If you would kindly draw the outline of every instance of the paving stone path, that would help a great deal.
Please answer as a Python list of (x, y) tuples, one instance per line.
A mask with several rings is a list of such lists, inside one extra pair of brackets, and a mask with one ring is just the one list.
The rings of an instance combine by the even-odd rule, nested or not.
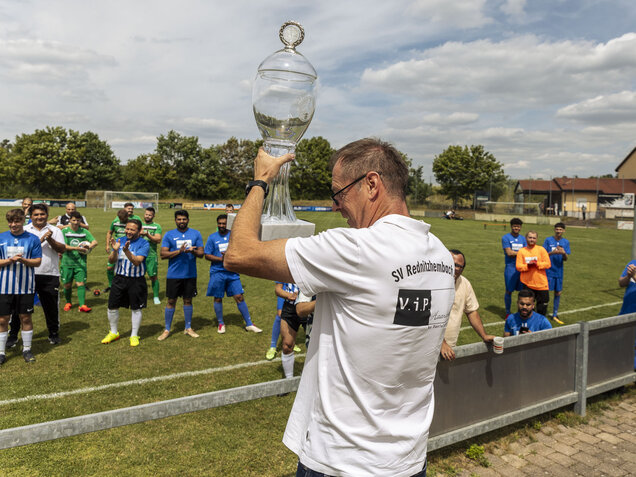
[(515, 442), (499, 445), (495, 442), (485, 447), (491, 450), (483, 455), (490, 463), (490, 467), (483, 467), (464, 458), (457, 468), (462, 470), (455, 475), (464, 477), (477, 476), (502, 476), (509, 477), (530, 475), (535, 476), (636, 476), (636, 393), (620, 401), (610, 402), (611, 407), (591, 417), (587, 423), (567, 427), (554, 420), (542, 425), (541, 430), (533, 430)]

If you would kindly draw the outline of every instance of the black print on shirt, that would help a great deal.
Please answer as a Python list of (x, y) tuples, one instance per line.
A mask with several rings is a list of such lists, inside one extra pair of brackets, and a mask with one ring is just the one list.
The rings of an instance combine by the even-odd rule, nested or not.
[(428, 326), (431, 313), (431, 290), (400, 289), (398, 294), (396, 306), (396, 312), (394, 318), (394, 324), (406, 326)]

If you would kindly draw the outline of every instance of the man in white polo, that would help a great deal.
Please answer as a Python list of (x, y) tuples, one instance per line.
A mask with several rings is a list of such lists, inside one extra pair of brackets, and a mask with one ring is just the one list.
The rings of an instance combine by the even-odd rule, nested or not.
[(25, 226), (25, 231), (32, 233), (40, 239), (42, 251), (42, 260), (40, 266), (35, 268), (35, 290), (42, 305), (49, 334), (49, 342), (54, 345), (61, 344), (59, 333), (60, 326), (59, 313), (59, 287), (60, 279), (59, 254), (65, 253), (66, 247), (63, 235), (60, 229), (47, 223), (48, 215), (48, 205), (41, 203), (31, 206), (31, 223)]
[(293, 160), (291, 153), (275, 159), (260, 149), (255, 161), (254, 178), (248, 185), (248, 195), (235, 220), (224, 262), (226, 268), (236, 272), (277, 281), (296, 283), (306, 296), (317, 295), (311, 340), (299, 388), (282, 442), (299, 456), (298, 475), (411, 477), (425, 475), (428, 432), (433, 416), (433, 384), (441, 343), (454, 296), (453, 259), (438, 238), (429, 233), (430, 225), (410, 218), (405, 201), (408, 169), (400, 153), (390, 145), (375, 139), (364, 139), (350, 144), (335, 153), (331, 160), (333, 210), (341, 213), (351, 228), (330, 229), (316, 236), (261, 242), (258, 237), (262, 207), (270, 183), (283, 163)]

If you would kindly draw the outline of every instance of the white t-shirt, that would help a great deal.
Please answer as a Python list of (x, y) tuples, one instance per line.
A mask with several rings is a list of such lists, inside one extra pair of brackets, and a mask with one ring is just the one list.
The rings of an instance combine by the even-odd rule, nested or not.
[[(36, 275), (60, 276), (59, 265), (59, 258), (58, 253), (53, 250), (50, 244), (46, 241), (41, 242), (42, 252), (42, 260), (40, 265), (34, 269)], [(53, 239), (58, 242), (63, 244), (65, 243), (63, 235), (60, 229), (49, 224), (39, 230), (31, 223), (24, 227), (25, 231), (29, 232), (40, 238), (49, 230), (51, 230)]]
[(452, 347), (456, 345), (461, 326), (462, 318), (464, 313), (468, 314), (479, 309), (479, 304), (471, 284), (468, 279), (460, 275), (458, 279), (455, 283), (455, 296), (449, 319), (445, 333), (444, 338), (448, 345)]
[(313, 237), (289, 239), (286, 246), (286, 258), (294, 281), (305, 295), (317, 295), (311, 340), (299, 388), (283, 439), (284, 444), (299, 456), (300, 462), (316, 471), (335, 476), (409, 476), (422, 470), (426, 457), (428, 432), (433, 415), (433, 383), (442, 339), (454, 297), (454, 264), (451, 255), (441, 242), (429, 232), (430, 225), (401, 215), (388, 215), (365, 229), (332, 229)]

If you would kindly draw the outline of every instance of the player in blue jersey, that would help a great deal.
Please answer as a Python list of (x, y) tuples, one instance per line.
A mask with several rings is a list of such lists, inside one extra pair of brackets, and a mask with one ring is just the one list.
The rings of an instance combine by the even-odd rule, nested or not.
[(544, 241), (543, 246), (549, 254), (551, 262), (551, 266), (546, 272), (550, 291), (554, 291), (553, 311), (552, 318), (557, 324), (564, 324), (558, 317), (558, 310), (563, 286), (564, 264), (571, 252), (569, 240), (563, 237), (564, 232), (566, 227), (564, 223), (558, 222), (554, 227), (554, 237), (547, 237)]
[(132, 325), (130, 340), (130, 346), (135, 347), (139, 345), (139, 330), (142, 318), (142, 309), (146, 307), (147, 299), (147, 285), (145, 280), (146, 266), (145, 260), (149, 252), (149, 242), (139, 236), (143, 227), (139, 219), (128, 219), (125, 228), (125, 236), (118, 239), (111, 238), (111, 251), (108, 258), (109, 263), (116, 264), (115, 273), (112, 283), (108, 301), (108, 319), (111, 330), (101, 342), (107, 344), (120, 339), (118, 330), (119, 314), (119, 307), (131, 308)]
[[(293, 304), (298, 296), (298, 286), (292, 283), (287, 283), (275, 282), (275, 293), (277, 297), (277, 313), (273, 324), (270, 347), (266, 353), (266, 360), (273, 360), (276, 355), (277, 344), (281, 329), (281, 316), (283, 304), (287, 301)], [(301, 352), (300, 348), (294, 345), (294, 352)]]
[(240, 276), (236, 273), (227, 271), (223, 265), (223, 257), (228, 246), (230, 237), (230, 232), (227, 228), (227, 214), (222, 214), (217, 217), (217, 225), (218, 231), (210, 235), (205, 246), (205, 258), (211, 262), (210, 269), (210, 277), (206, 296), (214, 296), (214, 310), (218, 323), (218, 333), (225, 333), (225, 326), (223, 318), (223, 305), (222, 300), (225, 295), (233, 297), (242, 316), (245, 322), (245, 330), (257, 333), (263, 331), (252, 323), (248, 308), (244, 300), (244, 291), (240, 280)]
[(23, 351), (23, 358), (28, 363), (36, 361), (31, 350), (33, 330), (31, 317), (33, 312), (35, 288), (35, 268), (41, 264), (42, 251), (40, 241), (38, 237), (24, 230), (25, 215), (22, 209), (13, 209), (6, 214), (9, 230), (0, 234), (0, 366), (6, 361), (6, 344), (8, 337), (8, 323), (12, 312), (16, 311), (19, 315), (22, 329)]
[(504, 337), (545, 330), (553, 328), (548, 319), (544, 316), (534, 311), (535, 303), (535, 297), (533, 292), (527, 288), (519, 292), (517, 302), (518, 308), (518, 312), (511, 315), (506, 319), (504, 333)]
[(520, 234), (523, 223), (520, 218), (514, 218), (510, 220), (511, 232), (503, 236), (501, 240), (505, 258), (505, 267), (504, 271), (505, 287), (505, 294), (504, 298), (505, 304), (505, 320), (510, 314), (512, 299), (512, 292), (523, 290), (523, 285), (520, 280), (520, 274), (516, 267), (516, 256), (518, 251), (527, 245), (525, 237)]
[(167, 273), (166, 290), (167, 304), (165, 310), (165, 330), (158, 338), (161, 342), (169, 336), (178, 297), (183, 297), (183, 309), (185, 321), (185, 334), (195, 338), (199, 336), (191, 327), (193, 313), (192, 298), (198, 294), (196, 284), (197, 276), (196, 259), (203, 257), (204, 253), (203, 241), (200, 232), (189, 228), (189, 213), (185, 210), (177, 210), (174, 215), (177, 228), (169, 231), (163, 236), (160, 256), (162, 260), (169, 259), (169, 264)]

